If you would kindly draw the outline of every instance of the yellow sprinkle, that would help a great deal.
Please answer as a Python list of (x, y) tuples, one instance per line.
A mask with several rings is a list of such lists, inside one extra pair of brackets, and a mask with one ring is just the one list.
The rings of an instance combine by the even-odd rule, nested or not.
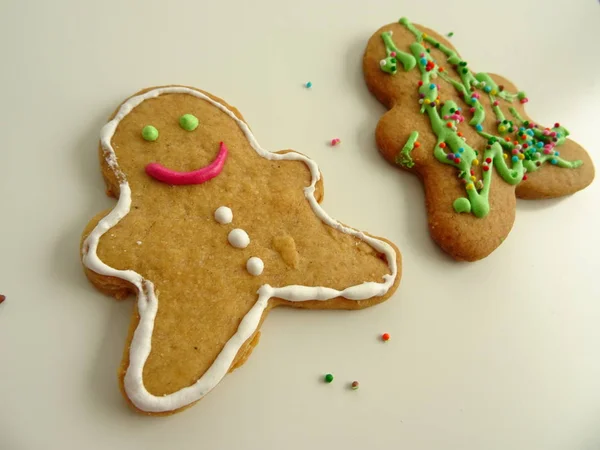
[(508, 154), (507, 153), (503, 153), (504, 160), (505, 159), (509, 158), (508, 157)]
[(469, 190), (475, 189), (474, 188), (474, 187), (473, 183), (469, 183), (466, 185), (466, 189)]
[(435, 100), (437, 106), (438, 105), (440, 104), (440, 100), (438, 99)]
[(426, 98), (424, 101), (424, 103), (428, 105), (429, 104), (432, 102), (430, 100)]
[(493, 89), (492, 89), (490, 93), (491, 95), (495, 95), (497, 94), (497, 90)]
[(471, 176), (470, 178), (472, 181), (476, 181), (476, 177), (475, 176)]
[(479, 165), (479, 161), (480, 160), (476, 159), (474, 160), (473, 161), (473, 165), (477, 166)]
[(500, 126), (499, 129), (500, 132), (504, 132), (506, 129), (506, 127), (504, 126)]
[(422, 36), (423, 38), (427, 38), (429, 36), (425, 33), (423, 33)]
[(521, 160), (525, 159), (524, 158), (524, 154), (520, 153), (519, 155), (518, 153), (518, 158)]

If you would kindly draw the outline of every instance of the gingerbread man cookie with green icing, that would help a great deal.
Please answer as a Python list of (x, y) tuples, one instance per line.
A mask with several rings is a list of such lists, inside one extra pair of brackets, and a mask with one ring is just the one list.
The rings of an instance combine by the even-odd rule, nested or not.
[(192, 405), (213, 389), (227, 373), (244, 363), (257, 343), (261, 323), (272, 308), (282, 305), (318, 309), (362, 309), (390, 298), (400, 281), (400, 253), (391, 242), (356, 230), (331, 218), (320, 205), (323, 195), (323, 180), (316, 164), (306, 156), (289, 150), (275, 153), (262, 149), (239, 112), (222, 100), (197, 89), (180, 86), (167, 86), (143, 90), (123, 102), (101, 132), (100, 162), (108, 193), (118, 199), (115, 207), (94, 217), (83, 232), (81, 253), (86, 275), (98, 289), (121, 300), (131, 294), (137, 297), (119, 376), (122, 391), (135, 410), (149, 414), (170, 414)]
[(363, 71), (368, 88), (389, 110), (379, 121), (376, 131), (376, 142), (384, 157), (399, 168), (415, 173), (424, 183), (428, 219), (431, 236), (442, 249), (458, 260), (474, 261), (486, 257), (502, 243), (512, 228), (515, 215), (516, 197), (527, 199), (545, 199), (570, 195), (588, 186), (594, 178), (594, 166), (587, 152), (569, 137), (569, 130), (561, 123), (544, 126), (531, 119), (523, 109), (529, 98), (509, 81), (501, 76), (474, 71), (447, 40), (433, 31), (402, 18), (398, 22), (381, 27), (369, 40), (363, 60)]

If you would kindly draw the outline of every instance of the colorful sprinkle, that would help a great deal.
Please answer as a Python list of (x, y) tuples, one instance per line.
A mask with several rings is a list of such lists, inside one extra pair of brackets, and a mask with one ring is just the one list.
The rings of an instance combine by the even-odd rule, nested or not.
[(359, 387), (359, 382), (357, 381), (353, 381), (351, 384), (351, 389), (353, 390), (357, 390)]
[(313, 82), (309, 81), (305, 83), (305, 87), (307, 88), (311, 88), (312, 87), (312, 83)]
[(454, 34), (454, 32), (449, 32), (447, 35), (448, 37), (452, 37)]
[(389, 341), (390, 339), (390, 334), (388, 333), (384, 333), (381, 335), (381, 339), (385, 342)]
[(476, 130), (478, 131), (482, 131), (483, 129), (482, 125), (479, 124), (475, 126)]
[(4, 302), (6, 300), (6, 296), (4, 295), (0, 295), (0, 304)]
[(331, 140), (331, 146), (335, 146), (341, 143), (341, 140), (339, 138), (335, 138)]
[(158, 131), (155, 127), (151, 125), (146, 125), (142, 130), (142, 137), (147, 141), (155, 141), (157, 140), (159, 136), (159, 132)]
[(331, 383), (333, 381), (334, 377), (332, 374), (329, 373), (324, 376), (324, 381), (327, 383)]

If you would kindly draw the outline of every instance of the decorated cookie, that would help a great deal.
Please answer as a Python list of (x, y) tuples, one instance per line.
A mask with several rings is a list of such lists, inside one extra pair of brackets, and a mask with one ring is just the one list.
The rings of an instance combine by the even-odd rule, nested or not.
[(398, 167), (417, 174), (424, 183), (430, 234), (441, 247), (456, 259), (471, 261), (485, 257), (498, 247), (508, 234), (514, 221), (516, 197), (528, 199), (554, 198), (574, 193), (588, 186), (594, 178), (594, 167), (586, 151), (571, 139), (566, 124), (540, 125), (526, 114), (524, 106), (528, 101), (527, 95), (501, 76), (473, 71), (448, 41), (435, 32), (402, 18), (399, 22), (382, 27), (369, 40), (363, 60), (364, 75), (369, 89), (389, 110), (380, 120), (376, 130), (377, 145), (386, 159)]
[(291, 151), (272, 153), (261, 148), (239, 112), (222, 100), (196, 89), (176, 85), (143, 90), (123, 103), (102, 130), (100, 146), (101, 166), (109, 194), (118, 198), (117, 206), (93, 219), (82, 234), (82, 259), (88, 279), (100, 290), (121, 299), (131, 293), (138, 296), (120, 372), (121, 390), (134, 408), (148, 414), (169, 414), (195, 403), (215, 387), (226, 374), (244, 363), (259, 340), (259, 327), (270, 309), (280, 305), (319, 309), (361, 309), (386, 300), (397, 288), (400, 278), (400, 253), (390, 242), (353, 229), (334, 220), (318, 205), (323, 197), (323, 183), (317, 165), (304, 155)]

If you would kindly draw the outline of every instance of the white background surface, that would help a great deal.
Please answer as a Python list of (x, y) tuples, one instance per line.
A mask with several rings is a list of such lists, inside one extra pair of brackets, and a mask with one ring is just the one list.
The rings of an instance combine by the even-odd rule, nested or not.
[[(519, 201), (515, 227), (503, 245), (485, 260), (471, 264), (456, 263), (442, 253), (428, 237), (422, 190), (417, 178), (392, 168), (376, 152), (373, 133), (384, 108), (370, 96), (362, 79), (361, 57), (368, 38), (380, 26), (404, 16), (444, 33), (455, 31), (452, 41), (474, 69), (504, 74), (528, 94), (530, 115), (542, 123), (563, 122), (600, 165), (598, 128), (600, 15), (598, 0), (470, 2), (335, 1), (170, 2), (78, 1), (1, 1), (0, 7), (0, 290), (8, 299), (0, 308), (0, 450), (65, 449), (327, 449), (600, 450), (600, 232), (599, 183), (570, 198), (553, 201)], [(165, 418), (146, 418), (130, 411), (121, 396), (116, 378), (133, 302), (118, 303), (98, 293), (84, 277), (78, 255), (79, 235), (91, 216), (114, 203), (105, 196), (96, 153), (99, 130), (115, 106), (142, 87), (173, 83), (192, 85), (213, 92), (241, 110), (265, 149), (293, 148), (317, 159), (325, 176), (325, 208), (334, 218), (395, 241), (404, 255), (404, 280), (394, 297), (382, 305), (360, 312), (275, 310), (264, 325), (261, 342), (245, 366), (228, 377), (206, 398), (186, 412)], [(319, 381), (329, 371), (337, 377), (329, 386)], [(393, 339), (384, 345), (376, 337), (388, 331)], [(335, 149), (325, 143), (336, 136), (343, 142)], [(362, 383), (358, 392), (346, 388), (353, 379)], [(315, 84), (310, 91), (302, 87), (308, 79)]]

